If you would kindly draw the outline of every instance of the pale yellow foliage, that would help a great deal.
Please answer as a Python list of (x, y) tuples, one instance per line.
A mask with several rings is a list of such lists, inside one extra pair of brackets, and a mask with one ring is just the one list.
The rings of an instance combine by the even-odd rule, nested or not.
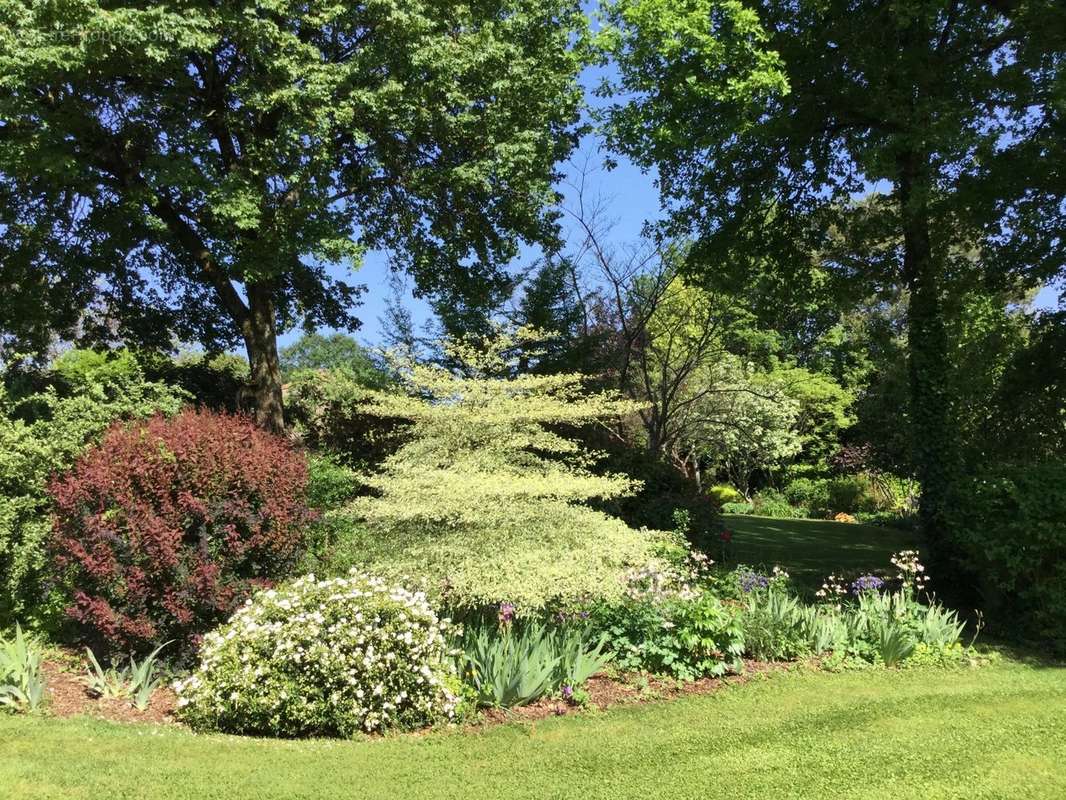
[(597, 456), (566, 435), (564, 428), (606, 422), (635, 412), (636, 405), (611, 392), (586, 393), (584, 375), (515, 375), (512, 353), (517, 342), (537, 337), (535, 331), (503, 332), (480, 348), (470, 343), (447, 343), (446, 354), (463, 367), (459, 370), (398, 360), (395, 365), (406, 386), (406, 394), (374, 394), (368, 413), (410, 419), (409, 441), (385, 461), (381, 472), (365, 478), (378, 496), (358, 500), (348, 512), (367, 522), (367, 535), (360, 545), (367, 568), (388, 575), (421, 575), (461, 606), (510, 601), (525, 611), (588, 597), (620, 597), (624, 570), (651, 559), (656, 535), (628, 528), (624, 523), (583, 505), (586, 501), (621, 496), (638, 488), (627, 476), (591, 472)]

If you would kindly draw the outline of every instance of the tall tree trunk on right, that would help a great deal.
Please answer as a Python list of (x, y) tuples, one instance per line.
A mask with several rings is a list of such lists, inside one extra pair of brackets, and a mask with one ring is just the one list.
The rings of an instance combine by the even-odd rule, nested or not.
[(908, 357), (914, 457), (922, 490), (919, 513), (921, 524), (936, 558), (944, 556), (945, 519), (947, 496), (955, 474), (955, 453), (952, 424), (952, 404), (948, 389), (948, 345), (943, 316), (941, 263), (933, 252), (930, 234), (928, 159), (924, 153), (911, 149), (901, 154), (898, 160), (898, 188), (904, 245), (903, 272), (909, 292), (908, 319)]

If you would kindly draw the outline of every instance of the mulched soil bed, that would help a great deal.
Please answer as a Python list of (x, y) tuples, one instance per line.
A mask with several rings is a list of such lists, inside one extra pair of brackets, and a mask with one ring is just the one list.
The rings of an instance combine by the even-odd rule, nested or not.
[[(84, 661), (74, 651), (66, 651), (61, 658), (44, 661), (43, 667), (48, 695), (47, 713), (57, 717), (84, 715), (125, 723), (138, 723), (180, 725), (175, 716), (176, 696), (168, 686), (162, 686), (155, 691), (148, 709), (139, 712), (128, 700), (97, 698), (90, 694), (83, 680), (85, 674)], [(593, 676), (583, 687), (588, 697), (588, 708), (604, 710), (614, 706), (644, 703), (691, 695), (710, 694), (728, 685), (741, 685), (769, 673), (791, 668), (794, 664), (770, 663), (746, 660), (743, 674), (719, 678), (706, 678), (689, 683), (644, 674), (603, 675)], [(512, 709), (487, 709), (465, 726), (469, 731), (499, 724), (518, 722), (533, 722), (550, 717), (581, 713), (584, 707), (567, 703), (557, 698), (545, 698), (530, 705)]]
[(148, 708), (143, 712), (136, 709), (128, 700), (96, 698), (90, 694), (83, 680), (86, 673), (78, 658), (74, 656), (63, 661), (47, 660), (43, 665), (46, 683), (47, 710), (52, 716), (63, 717), (86, 715), (125, 723), (178, 724), (173, 715), (176, 705), (176, 696), (169, 687), (161, 686), (154, 693)]
[[(694, 682), (686, 683), (656, 676), (631, 673), (618, 676), (597, 675), (589, 679), (583, 687), (588, 696), (588, 706), (601, 711), (614, 706), (665, 700), (684, 696), (710, 694), (726, 686), (741, 685), (770, 673), (796, 667), (795, 663), (776, 663), (745, 660), (743, 674), (717, 678), (704, 678)], [(557, 698), (544, 698), (532, 704), (512, 709), (490, 709), (483, 711), (470, 726), (475, 728), (508, 722), (541, 720), (549, 717), (580, 713), (586, 709), (565, 702)]]

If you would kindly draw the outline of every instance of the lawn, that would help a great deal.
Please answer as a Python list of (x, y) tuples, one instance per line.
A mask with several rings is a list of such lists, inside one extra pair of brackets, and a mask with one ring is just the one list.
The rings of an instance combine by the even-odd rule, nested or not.
[(0, 795), (13, 798), (192, 798), (285, 798), (357, 798), (364, 800), (570, 798), (614, 800), (660, 798), (923, 798), (1060, 798), (1066, 796), (1066, 669), (1006, 663), (962, 672), (878, 671), (837, 674), (805, 672), (774, 677), (714, 694), (521, 725), (498, 726), (475, 734), (442, 733), (364, 741), (269, 741), (217, 736), (195, 736), (182, 730), (92, 721), (0, 716)]
[(834, 572), (885, 571), (889, 569), (889, 559), (895, 551), (921, 547), (915, 533), (877, 526), (802, 519), (779, 519), (742, 515), (726, 515), (724, 524), (734, 532), (732, 556), (737, 562), (765, 566), (779, 565), (787, 569), (798, 584), (808, 587), (817, 586), (827, 574)]

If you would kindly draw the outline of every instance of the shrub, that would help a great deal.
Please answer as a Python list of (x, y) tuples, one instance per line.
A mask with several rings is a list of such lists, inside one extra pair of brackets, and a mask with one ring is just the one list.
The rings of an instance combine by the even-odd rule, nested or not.
[(721, 507), (727, 503), (742, 503), (746, 502), (744, 495), (733, 487), (726, 484), (714, 485), (708, 490), (708, 494), (717, 506)]
[(669, 675), (684, 680), (694, 680), (707, 676), (718, 676), (741, 670), (744, 639), (740, 616), (735, 608), (724, 604), (710, 592), (701, 592), (691, 596), (678, 596), (657, 601), (650, 599), (631, 599), (621, 604), (596, 608), (592, 617), (597, 627), (606, 633), (608, 649), (614, 654), (615, 663), (623, 669), (642, 670)]
[(804, 518), (809, 516), (809, 511), (804, 508), (793, 507), (782, 493), (772, 489), (764, 489), (755, 495), (753, 502), (753, 514), (777, 518)]
[(602, 460), (590, 467), (595, 474), (625, 474), (633, 479), (630, 493), (593, 502), (594, 507), (622, 520), (630, 527), (636, 529), (668, 530), (676, 527), (674, 513), (682, 509), (689, 516), (685, 534), (690, 544), (705, 550), (713, 546), (721, 523), (718, 506), (708, 495), (700, 490), (693, 479), (685, 475), (658, 454), (618, 438), (612, 427), (598, 425), (582, 427), (576, 434), (582, 446), (602, 456)]
[(309, 478), (307, 492), (308, 505), (317, 512), (316, 518), (306, 531), (305, 542), (305, 555), (300, 565), (300, 571), (304, 573), (330, 571), (328, 565), (339, 559), (333, 549), (340, 543), (344, 543), (349, 521), (344, 515), (331, 513), (341, 508), (355, 497), (362, 487), (357, 473), (343, 463), (337, 455), (328, 454), (309, 454), (308, 459)]
[(865, 524), (904, 530), (915, 530), (917, 526), (917, 519), (915, 515), (903, 512), (893, 511), (878, 511), (866, 513), (859, 512), (854, 515), (857, 521)]
[(1063, 460), (1010, 467), (1000, 466), (961, 482), (949, 507), (949, 521), (951, 542), (964, 570), (975, 576), (983, 591), (985, 604), (990, 615), (1009, 624), (1012, 630), (1058, 642), (1066, 647), (1066, 464)]
[(623, 577), (627, 570), (655, 561), (655, 542), (668, 543), (667, 535), (633, 531), (622, 522), (598, 511), (559, 503), (541, 507), (499, 505), (481, 510), (478, 525), (401, 526), (387, 531), (342, 511), (327, 514), (315, 530), (325, 530), (331, 541), (321, 547), (319, 563), (336, 575), (354, 567), (372, 571), (395, 581), (411, 575), (423, 580), (432, 598), (458, 613), (498, 606), (502, 602), (514, 602), (523, 618), (538, 615), (541, 611), (574, 606), (592, 600), (619, 600), (625, 591)]
[(82, 456), (68, 475), (53, 481), (49, 488), (57, 514), (50, 546), (58, 578), (73, 594), (68, 613), (89, 635), (115, 649), (144, 649), (164, 639), (178, 639), (183, 647), (224, 618), (256, 588), (285, 574), (299, 554), (302, 532), (311, 517), (304, 503), (307, 480), (306, 459), (285, 440), (261, 430), (245, 418), (188, 410), (173, 418), (155, 417), (146, 422), (112, 427), (100, 443)]
[(238, 413), (245, 404), (249, 369), (247, 360), (235, 354), (225, 353), (210, 357), (201, 352), (184, 352), (173, 358), (160, 354), (153, 356), (142, 356), (144, 372), (150, 379), (181, 388), (194, 398), (197, 406), (219, 412)]
[(362, 732), (417, 728), (454, 717), (457, 705), (455, 668), (446, 640), (450, 627), (448, 620), (439, 620), (423, 594), (391, 585), (382, 580), (353, 572), (349, 577), (319, 580), (307, 575), (284, 589), (261, 591), (217, 631), (204, 636), (200, 665), (190, 677), (176, 683), (180, 717), (197, 729), (279, 736), (350, 736)]
[(852, 513), (857, 512), (871, 512), (877, 510), (878, 503), (873, 491), (870, 478), (864, 475), (851, 475), (834, 478), (828, 482), (828, 511), (835, 513), (844, 512)]
[(783, 494), (788, 502), (794, 506), (808, 508), (814, 515), (824, 516), (831, 510), (830, 503), (829, 481), (826, 479), (796, 478), (786, 485), (783, 490)]
[(723, 514), (751, 514), (754, 510), (753, 504), (749, 503), (734, 503), (729, 502), (722, 504), (721, 509)]
[(98, 385), (113, 386), (128, 385), (142, 379), (142, 367), (130, 350), (98, 351), (86, 349), (71, 349), (60, 354), (50, 365), (51, 375), (74, 392), (89, 390)]
[(37, 626), (54, 623), (65, 600), (51, 597), (42, 581), (46, 558), (46, 542), (51, 529), (47, 483), (51, 475), (68, 470), (88, 445), (97, 440), (115, 420), (145, 418), (157, 413), (176, 414), (188, 396), (167, 385), (146, 381), (131, 355), (122, 352), (113, 359), (87, 351), (69, 351), (56, 362), (56, 371), (44, 376), (7, 372), (4, 384), (39, 384), (30, 391), (17, 391), (0, 384), (0, 624), (12, 622), (16, 616)]
[(699, 551), (685, 551), (688, 557), (663, 564), (632, 571), (626, 576), (626, 594), (623, 602), (595, 604), (589, 618), (593, 628), (606, 634), (606, 647), (620, 668), (630, 670), (644, 670), (688, 680), (740, 671), (742, 664), (740, 658), (745, 648), (736, 605), (725, 604), (707, 588), (711, 585), (710, 561)]
[(355, 472), (340, 461), (338, 457), (330, 454), (311, 454), (308, 458), (308, 467), (309, 477), (307, 491), (308, 504), (316, 510), (325, 511), (340, 508), (355, 496), (361, 485)]
[(375, 392), (383, 387), (373, 382), (368, 383), (364, 375), (345, 367), (336, 367), (331, 369), (298, 371), (286, 386), (286, 415), (294, 430), (311, 450), (332, 453), (346, 465), (364, 470), (377, 465), (402, 442), (403, 419), (368, 412)]

